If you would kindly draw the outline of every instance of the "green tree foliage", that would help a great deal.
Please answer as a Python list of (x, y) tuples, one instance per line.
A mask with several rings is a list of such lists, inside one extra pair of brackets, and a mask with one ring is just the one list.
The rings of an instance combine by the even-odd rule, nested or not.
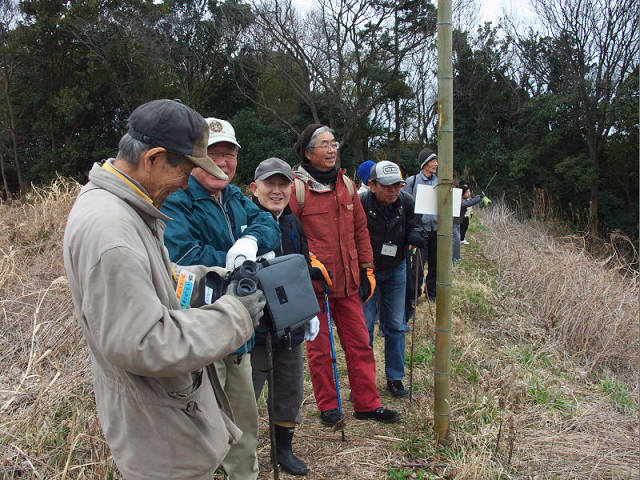
[[(511, 77), (507, 61), (508, 45), (505, 41), (499, 40), (497, 28), (487, 24), (477, 30), (475, 38), (466, 32), (455, 31), (453, 39), (454, 63), (454, 169), (460, 173), (466, 170), (472, 171), (479, 186), (487, 183), (495, 172), (504, 173), (504, 166), (512, 163), (513, 147), (510, 142), (522, 103), (526, 102), (526, 96)], [(512, 179), (501, 174), (496, 180), (496, 186), (507, 187)]]
[[(179, 98), (208, 115), (228, 118), (247, 104), (238, 93), (229, 69), (229, 57), (238, 46), (234, 39), (250, 21), (248, 7), (235, 1), (225, 3), (211, 2), (120, 0), (111, 2), (28, 0), (20, 3), (22, 19), (12, 32), (8, 52), (14, 63), (19, 65), (10, 86), (18, 121), (20, 162), (25, 166), (27, 180), (36, 183), (47, 181), (57, 173), (83, 179), (93, 162), (113, 155), (129, 114), (137, 105), (154, 98)], [(224, 16), (238, 21), (235, 25), (216, 23), (217, 16), (211, 16), (208, 8), (234, 10), (236, 14)]]
[(254, 110), (241, 110), (230, 120), (233, 125), (242, 148), (239, 151), (237, 168), (234, 183), (239, 184), (247, 184), (253, 181), (255, 169), (260, 162), (271, 157), (277, 157), (293, 165), (299, 162), (291, 146), (296, 140), (291, 131), (280, 125), (270, 125), (263, 122)]
[(561, 97), (580, 135), (586, 143), (590, 165), (584, 165), (594, 172), (590, 186), (589, 213), (591, 228), (598, 232), (601, 218), (599, 208), (603, 174), (606, 169), (606, 149), (613, 127), (610, 109), (624, 80), (637, 67), (640, 48), (640, 4), (633, 0), (568, 0), (561, 2), (550, 0), (532, 0), (532, 4), (540, 21), (542, 33), (531, 31), (523, 37), (514, 31), (522, 58), (522, 67), (536, 84), (536, 88)]
[(639, 174), (640, 142), (638, 126), (638, 107), (640, 98), (638, 90), (640, 83), (637, 65), (634, 71), (626, 78), (612, 104), (610, 113), (613, 126), (613, 132), (608, 141), (605, 153), (605, 167), (602, 173), (602, 189), (600, 193), (600, 214), (606, 231), (620, 230), (635, 238), (637, 244), (639, 209), (638, 202), (640, 194), (638, 185)]
[[(341, 163), (351, 174), (363, 159), (394, 159), (410, 174), (418, 170), (417, 153), (425, 145), (437, 145), (436, 50), (436, 2), (427, 0), (321, 0), (302, 17), (288, 0), (76, 0), (69, 2), (46, 0), (0, 0), (0, 168), (3, 191), (18, 192), (31, 182), (42, 183), (61, 173), (83, 181), (92, 163), (113, 155), (132, 109), (153, 98), (179, 98), (205, 115), (231, 120), (242, 146), (236, 182), (248, 183), (258, 162), (273, 155), (297, 163), (292, 147), (298, 133), (311, 121), (332, 125), (341, 143)], [(481, 190), (495, 173), (489, 194), (531, 205), (540, 188), (551, 195), (568, 219), (596, 214), (602, 233), (620, 229), (637, 238), (638, 198), (638, 2), (594, 0), (531, 0), (542, 23), (539, 32), (483, 25), (472, 31), (454, 30), (454, 169)]]

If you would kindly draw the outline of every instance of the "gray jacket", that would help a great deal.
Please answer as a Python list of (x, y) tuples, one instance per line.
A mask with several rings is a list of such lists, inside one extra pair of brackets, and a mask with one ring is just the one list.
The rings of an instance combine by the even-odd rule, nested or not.
[(474, 205), (478, 204), (482, 199), (482, 195), (477, 195), (473, 197), (468, 199), (461, 199), (461, 208), (459, 216), (454, 216), (453, 220), (453, 224), (462, 224), (463, 219), (466, 215), (466, 211)]
[[(432, 177), (428, 178), (421, 172), (417, 173), (417, 174), (407, 178), (403, 190), (411, 194), (415, 199), (417, 190), (417, 185), (431, 185), (436, 186), (438, 183), (438, 178), (437, 174), (432, 175)], [(438, 231), (438, 216), (430, 214), (422, 214), (422, 224), (425, 231)]]
[[(126, 480), (159, 479), (196, 479), (212, 471), (222, 460), (233, 442), (239, 439), (241, 432), (232, 422), (231, 411), (214, 369), (206, 367), (216, 360), (221, 359), (244, 343), (253, 333), (252, 320), (243, 305), (233, 296), (223, 296), (212, 305), (181, 310), (176, 294), (172, 271), (180, 268), (170, 262), (163, 244), (164, 223), (168, 218), (131, 189), (120, 177), (96, 164), (90, 172), (90, 181), (81, 191), (69, 215), (63, 245), (65, 266), (77, 315), (90, 351), (97, 408), (104, 435), (118, 467)], [(187, 267), (199, 277), (216, 268)], [(197, 285), (191, 305), (200, 303)]]

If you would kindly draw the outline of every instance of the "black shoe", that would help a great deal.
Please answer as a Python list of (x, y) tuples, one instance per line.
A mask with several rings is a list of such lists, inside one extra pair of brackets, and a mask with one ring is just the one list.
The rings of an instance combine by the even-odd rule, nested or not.
[(281, 426), (279, 425), (275, 425), (276, 449), (276, 458), (281, 467), (286, 472), (298, 476), (303, 476), (307, 474), (308, 470), (306, 465), (298, 458), (293, 453), (291, 444), (295, 429)]
[(344, 415), (340, 413), (338, 409), (332, 409), (322, 412), (320, 416), (322, 424), (326, 426), (331, 427), (335, 426), (338, 422), (344, 418)]
[(409, 391), (405, 389), (403, 384), (401, 380), (390, 380), (387, 382), (388, 388), (393, 397), (402, 398), (409, 396)]
[(363, 420), (375, 420), (384, 423), (397, 423), (400, 419), (400, 415), (396, 411), (388, 409), (384, 407), (380, 407), (374, 411), (364, 412), (354, 412), (355, 418)]

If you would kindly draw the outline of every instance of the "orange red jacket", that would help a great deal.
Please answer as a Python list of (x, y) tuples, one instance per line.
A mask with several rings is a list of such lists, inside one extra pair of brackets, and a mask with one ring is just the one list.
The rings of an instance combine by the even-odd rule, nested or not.
[(343, 297), (358, 294), (360, 282), (360, 268), (373, 267), (373, 254), (367, 224), (367, 219), (354, 185), (350, 192), (344, 180), (352, 182), (342, 171), (338, 172), (335, 190), (318, 182), (300, 165), (294, 171), (295, 176), (304, 182), (304, 208), (300, 208), (295, 191), (291, 194), (290, 207), (294, 214), (300, 218), (306, 232), (310, 253), (314, 254), (322, 262), (333, 277), (333, 287), (329, 293), (329, 297)]

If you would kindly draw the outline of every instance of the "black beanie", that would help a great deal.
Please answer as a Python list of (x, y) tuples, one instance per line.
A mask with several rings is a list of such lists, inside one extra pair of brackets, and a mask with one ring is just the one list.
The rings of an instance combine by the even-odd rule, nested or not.
[(419, 153), (418, 160), (420, 165), (420, 169), (422, 169), (426, 163), (428, 163), (433, 160), (438, 158), (436, 153), (431, 149), (427, 147), (424, 147)]
[(316, 130), (320, 128), (326, 126), (318, 123), (314, 123), (307, 126), (299, 136), (295, 146), (296, 153), (302, 162), (303, 163), (309, 163), (308, 159), (305, 157), (305, 152), (313, 134)]

